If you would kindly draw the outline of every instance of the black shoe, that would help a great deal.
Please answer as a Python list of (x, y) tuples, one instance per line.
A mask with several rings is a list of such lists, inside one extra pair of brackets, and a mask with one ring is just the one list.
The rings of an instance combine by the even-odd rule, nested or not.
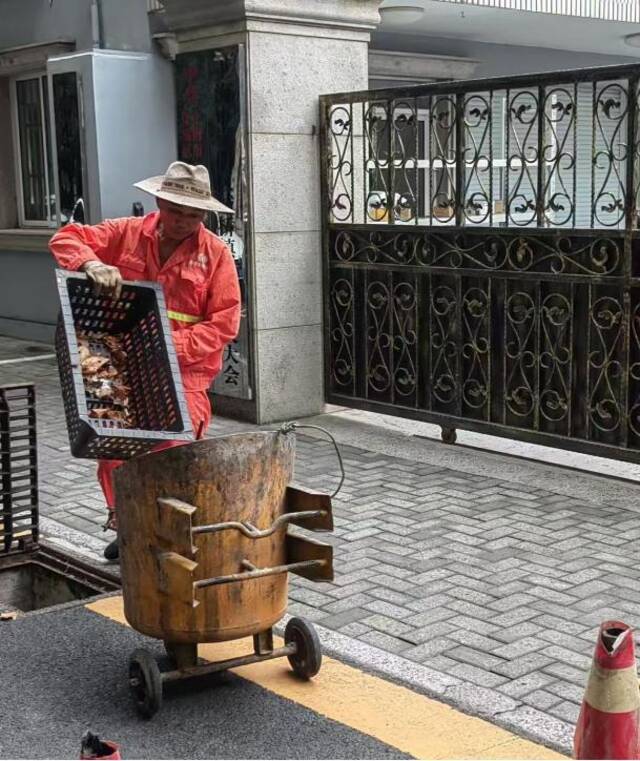
[(110, 542), (107, 546), (104, 551), (104, 556), (106, 560), (114, 561), (119, 559), (119, 546), (117, 538)]

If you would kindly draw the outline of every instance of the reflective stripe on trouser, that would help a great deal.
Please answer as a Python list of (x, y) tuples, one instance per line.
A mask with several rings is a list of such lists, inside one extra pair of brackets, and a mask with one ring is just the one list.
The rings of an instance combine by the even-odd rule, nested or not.
[[(205, 434), (211, 419), (211, 407), (209, 398), (206, 391), (185, 392), (185, 397), (195, 434), (202, 438)], [(112, 478), (114, 470), (124, 463), (119, 460), (99, 460), (97, 476), (104, 495), (107, 506), (111, 509), (115, 509), (115, 502)], [(168, 441), (157, 446), (153, 451), (159, 451), (184, 444), (186, 442)]]

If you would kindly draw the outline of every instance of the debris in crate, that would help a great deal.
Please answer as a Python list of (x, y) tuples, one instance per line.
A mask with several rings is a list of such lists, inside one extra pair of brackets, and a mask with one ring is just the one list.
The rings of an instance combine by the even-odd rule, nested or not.
[(133, 422), (129, 406), (130, 387), (125, 383), (126, 355), (120, 337), (104, 333), (93, 333), (78, 331), (77, 338), (82, 374), (86, 392), (89, 397), (104, 403), (89, 410), (89, 417), (101, 420), (108, 420), (124, 427), (131, 427)]

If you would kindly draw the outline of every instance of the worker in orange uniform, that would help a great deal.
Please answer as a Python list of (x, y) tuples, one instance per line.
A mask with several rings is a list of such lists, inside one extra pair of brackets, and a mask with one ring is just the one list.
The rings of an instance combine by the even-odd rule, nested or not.
[[(141, 181), (134, 185), (156, 197), (158, 211), (145, 216), (108, 220), (94, 226), (70, 224), (60, 229), (50, 240), (50, 249), (59, 264), (66, 269), (84, 271), (97, 292), (119, 299), (123, 280), (156, 281), (163, 287), (188, 407), (196, 437), (203, 437), (210, 422), (211, 408), (207, 392), (221, 368), (224, 347), (238, 334), (240, 315), (240, 289), (234, 260), (227, 246), (202, 223), (207, 212), (229, 213), (233, 211), (212, 197), (208, 171), (204, 166), (192, 166), (182, 162), (173, 162), (164, 175)], [(122, 461), (102, 460), (98, 466), (98, 477), (109, 511), (108, 528), (117, 529), (112, 474)], [(105, 550), (105, 558), (115, 560), (119, 555), (117, 537)]]

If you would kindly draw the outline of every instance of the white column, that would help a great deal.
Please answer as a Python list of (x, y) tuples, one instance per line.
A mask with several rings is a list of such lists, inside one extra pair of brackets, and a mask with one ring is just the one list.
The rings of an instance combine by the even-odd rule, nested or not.
[(186, 0), (165, 0), (168, 26), (177, 31), (181, 51), (211, 48), (239, 41), (246, 46), (250, 193), (253, 358), (255, 371), (256, 420), (262, 423), (314, 414), (323, 407), (322, 268), (319, 147), (319, 95), (368, 88), (368, 46), (370, 33), (377, 23), (379, 0)]

